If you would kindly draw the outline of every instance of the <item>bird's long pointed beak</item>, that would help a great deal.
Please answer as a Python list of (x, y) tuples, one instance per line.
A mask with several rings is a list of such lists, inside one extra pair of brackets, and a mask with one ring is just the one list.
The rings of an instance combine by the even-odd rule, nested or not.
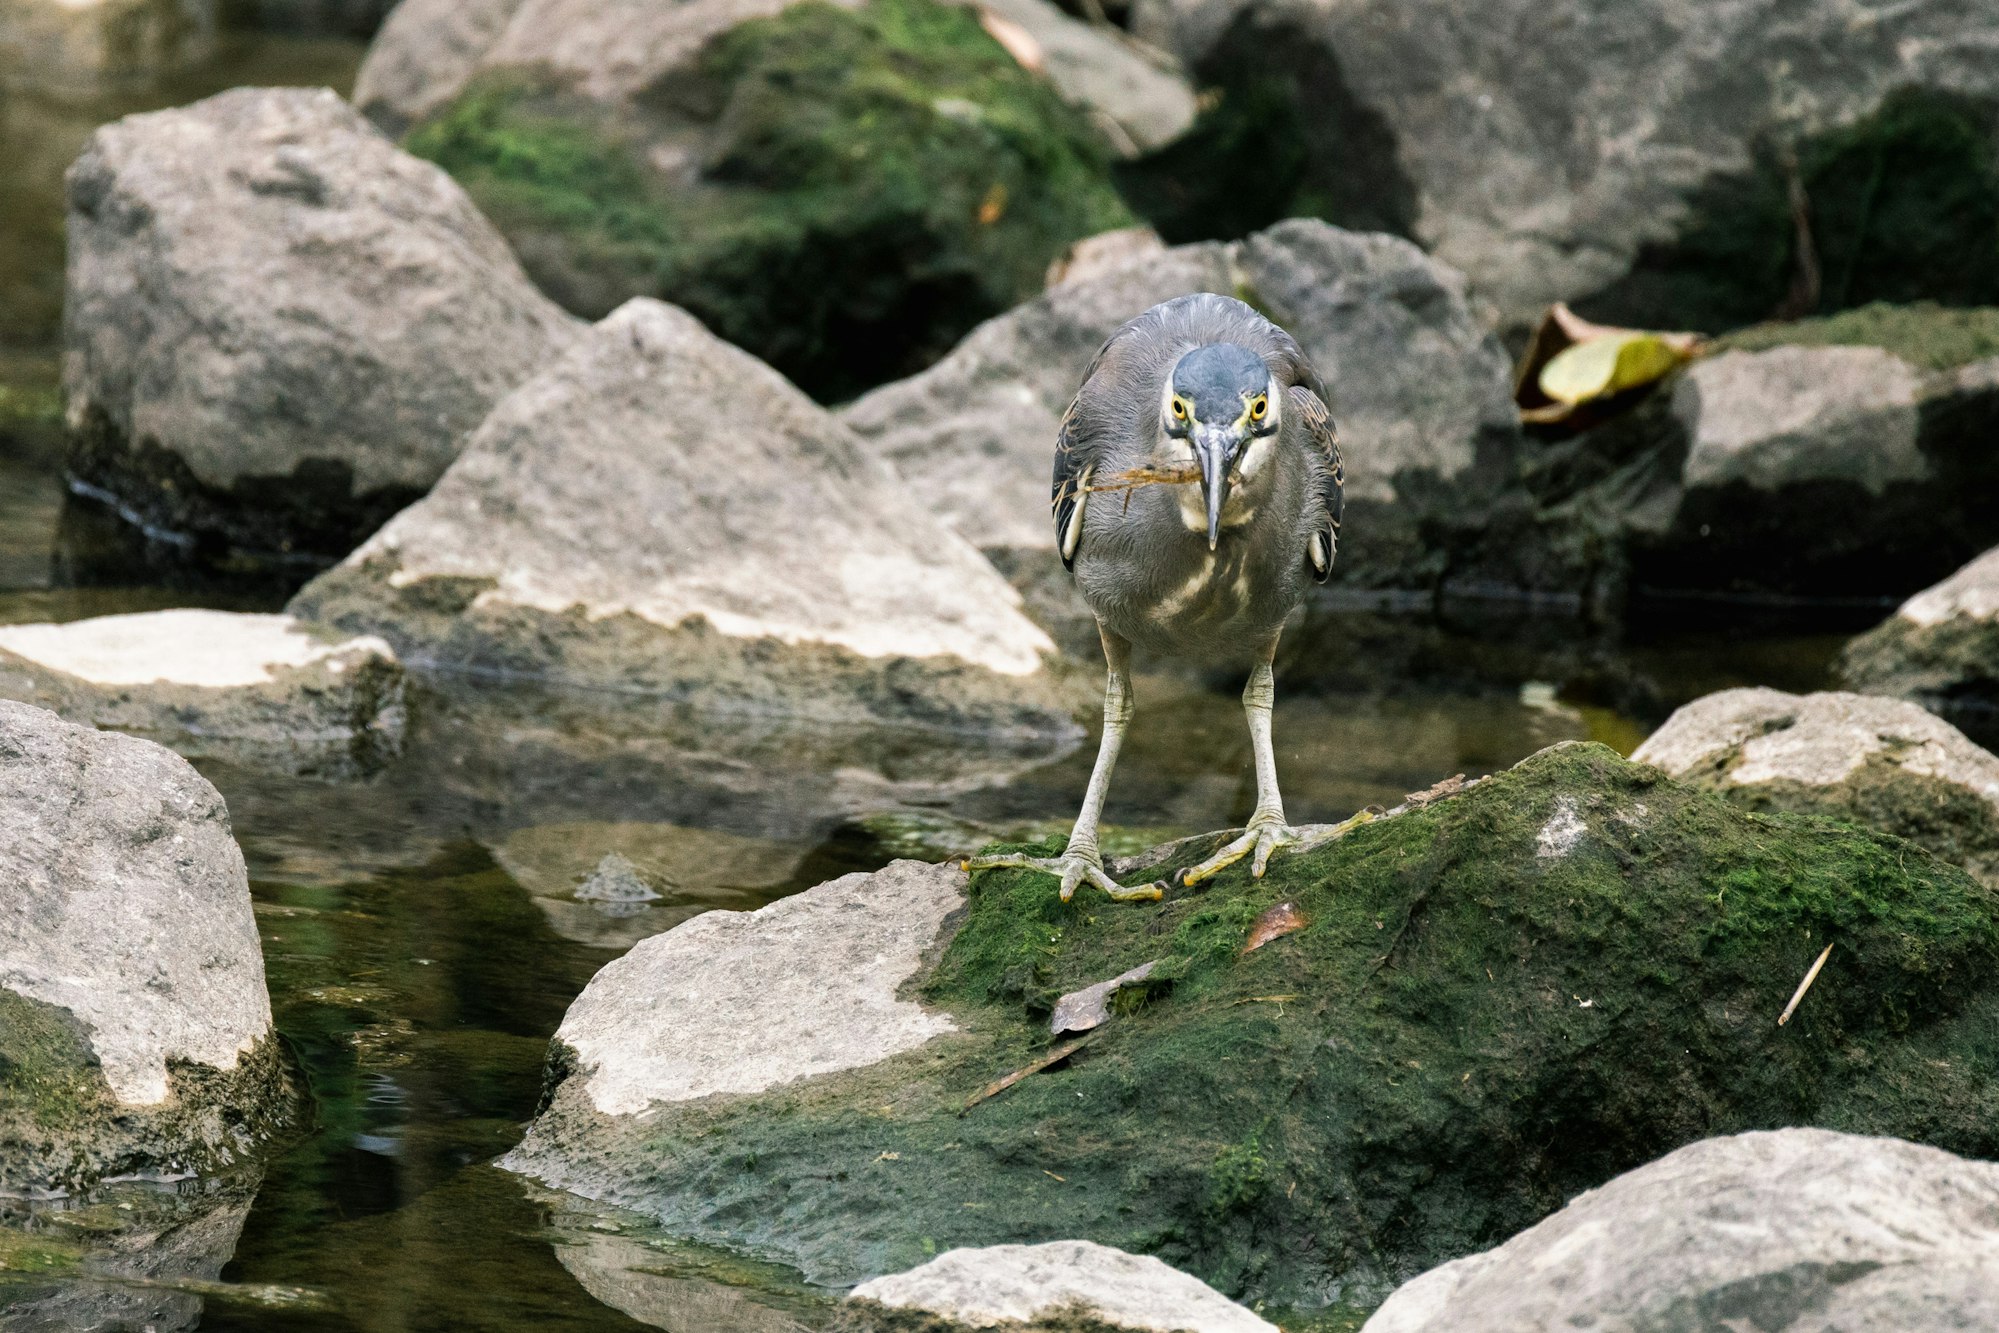
[(1193, 448), (1201, 470), (1201, 480), (1207, 511), (1209, 550), (1214, 551), (1218, 544), (1221, 514), (1229, 492), (1228, 472), (1235, 441), (1233, 435), (1221, 430), (1197, 430)]

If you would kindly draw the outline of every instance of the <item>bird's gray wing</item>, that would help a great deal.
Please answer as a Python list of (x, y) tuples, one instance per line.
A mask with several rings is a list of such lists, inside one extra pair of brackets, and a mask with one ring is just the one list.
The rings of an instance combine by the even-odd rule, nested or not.
[(1079, 391), (1062, 418), (1056, 439), (1051, 500), (1058, 549), (1065, 567), (1071, 570), (1082, 533), (1087, 492), (1098, 451), (1084, 420), (1084, 397), (1091, 392), (1092, 382), (1114, 348), (1137, 321), (1133, 321), (1115, 331), (1098, 350), (1083, 375)]
[(1335, 427), (1326, 404), (1318, 394), (1303, 385), (1294, 385), (1288, 390), (1292, 406), (1305, 426), (1307, 441), (1323, 455), (1325, 465), (1320, 488), (1325, 513), (1307, 541), (1307, 552), (1316, 582), (1325, 583), (1329, 577), (1336, 554), (1343, 513), (1343, 460)]

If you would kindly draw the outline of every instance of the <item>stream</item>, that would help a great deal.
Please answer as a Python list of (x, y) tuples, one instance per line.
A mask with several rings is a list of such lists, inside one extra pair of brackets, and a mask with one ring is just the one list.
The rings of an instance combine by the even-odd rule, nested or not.
[[(278, 1029), (312, 1087), (315, 1123), (260, 1171), (214, 1182), (126, 1182), (83, 1200), (0, 1199), (0, 1227), (32, 1235), (118, 1234), (122, 1265), (95, 1280), (0, 1273), (0, 1327), (395, 1332), (422, 1330), (777, 1330), (816, 1326), (837, 1294), (809, 1291), (784, 1271), (674, 1243), (640, 1223), (537, 1191), (488, 1164), (516, 1141), (537, 1104), (547, 1040), (591, 974), (633, 943), (706, 909), (750, 909), (836, 876), (995, 832), (1066, 827), (1087, 778), (1093, 750), (964, 756), (949, 738), (801, 732), (782, 723), (655, 716), (640, 702), (615, 709), (549, 692), (433, 680), (418, 687), (405, 754), (377, 773), (337, 780), (273, 775), (196, 754), (196, 763), (224, 794), (248, 864)], [(1287, 808), (1297, 822), (1332, 821), (1459, 773), (1489, 773), (1561, 739), (1592, 738), (1629, 752), (1674, 705), (1730, 684), (1819, 689), (1850, 624), (1753, 628), (1766, 616), (1718, 626), (1714, 608), (1642, 615), (1620, 643), (1498, 603), (1436, 619), (1326, 603), (1314, 606), (1280, 672), (1275, 730)], [(243, 83), (351, 83), (359, 43), (235, 34), (215, 63), (150, 91), (59, 103), (10, 94), (0, 104), (0, 383), (48, 386), (55, 362), (61, 301), (61, 172), (97, 122)], [(288, 590), (265, 582), (193, 585), (147, 567), (122, 523), (67, 494), (56, 449), (0, 445), (0, 624), (192, 605), (275, 611)], [(1153, 675), (1138, 680), (1139, 707), (1106, 815), (1130, 843), (1241, 821), (1254, 789), (1235, 683)], [(645, 905), (582, 903), (570, 892), (609, 846), (676, 891)], [(155, 1234), (119, 1227), (153, 1208), (164, 1219)]]

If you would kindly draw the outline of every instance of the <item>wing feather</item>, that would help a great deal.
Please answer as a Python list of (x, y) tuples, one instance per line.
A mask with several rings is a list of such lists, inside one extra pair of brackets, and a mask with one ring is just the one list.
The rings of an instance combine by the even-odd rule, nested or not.
[(1301, 384), (1292, 386), (1289, 393), (1293, 409), (1305, 426), (1308, 440), (1323, 456), (1325, 464), (1320, 487), (1323, 515), (1308, 540), (1308, 555), (1316, 581), (1323, 583), (1328, 580), (1335, 559), (1343, 514), (1343, 460), (1336, 429), (1325, 401), (1311, 389)]

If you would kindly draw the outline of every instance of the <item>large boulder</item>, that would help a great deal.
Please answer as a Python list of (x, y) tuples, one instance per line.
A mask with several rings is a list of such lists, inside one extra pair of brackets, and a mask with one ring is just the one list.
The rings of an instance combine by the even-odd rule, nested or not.
[(1893, 1138), (1867, 1138), (1812, 1129), (1785, 1129), (1712, 1139), (1690, 1145), (1578, 1197), (1561, 1211), (1496, 1249), (1457, 1260), (1407, 1283), (1367, 1322), (1363, 1333), (1443, 1333), (1472, 1327), (1496, 1333), (1533, 1333), (1556, 1328), (1646, 1329), (1753, 1328), (1774, 1333), (1810, 1333), (1833, 1329), (1976, 1329), (1999, 1324), (1999, 1167)]
[(1798, 696), (1767, 688), (1742, 688), (1714, 693), (1681, 708), (1632, 755), (1635, 761), (1655, 764), (1678, 780), (1719, 790), (1749, 808), (1817, 813), (1851, 820), (1912, 840), (1965, 867), (1988, 884), (1999, 883), (1999, 760), (1951, 725), (1907, 700), (1834, 692)]
[[(1524, 327), (1554, 300), (1584, 300), (1587, 314), (1622, 324), (1717, 331), (1767, 318), (1783, 304), (1796, 313), (1913, 296), (1989, 304), (1999, 297), (1999, 259), (1988, 241), (1999, 207), (1992, 175), (1991, 99), (1999, 95), (1999, 67), (1987, 58), (1995, 20), (1982, 0), (1857, 10), (1843, 0), (1757, 0), (1725, 6), (1674, 0), (1357, 0), (1137, 0), (1134, 31), (1177, 52), (1202, 80), (1227, 90), (1207, 122), (1222, 163), (1229, 143), (1269, 135), (1261, 180), (1215, 170), (1213, 186), (1182, 207), (1194, 228), (1213, 214), (1235, 218), (1241, 196), (1265, 200), (1269, 217), (1308, 211), (1344, 224), (1400, 229), (1470, 278), (1509, 326)], [(1816, 242), (1807, 253), (1794, 243), (1803, 218)]]
[(1202, 1282), (1149, 1256), (1140, 1256), (1085, 1241), (1060, 1241), (1031, 1246), (1005, 1245), (950, 1251), (915, 1269), (870, 1280), (855, 1289), (835, 1328), (856, 1333), (890, 1333), (908, 1326), (903, 1310), (939, 1317), (947, 1330), (1004, 1327), (1052, 1328), (1088, 1321), (1111, 1329), (1169, 1333), (1279, 1333), (1278, 1328), (1217, 1293)]
[(338, 774), (370, 770), (400, 752), (406, 721), (404, 674), (387, 644), (376, 638), (340, 635), (282, 616), (199, 610), (174, 610), (101, 617), (59, 624), (23, 624), (0, 627), (0, 696), (45, 707), (77, 723), (145, 735), (189, 754), (300, 773)]
[(1847, 603), (1904, 596), (1999, 540), (1999, 462), (1988, 444), (1999, 429), (1999, 310), (1949, 310), (1921, 304), (1876, 305), (1830, 317), (1766, 325), (1726, 338), (1636, 408), (1576, 437), (1549, 441), (1530, 451), (1519, 473), (1531, 523), (1491, 525), (1471, 563), (1500, 561), (1536, 531), (1577, 551), (1594, 544), (1607, 586), (1618, 591), (1796, 597)]
[(1051, 643), (1019, 612), (1017, 596), (974, 550), (927, 515), (839, 423), (756, 359), (716, 339), (684, 311), (645, 299), (630, 302), (496, 408), (437, 487), (295, 598), (292, 613), (348, 632), (380, 634), (414, 667), (641, 691), (712, 709), (926, 724), (1040, 735), (1073, 733), (1066, 705), (1042, 664)]
[(786, 0), (703, 0), (666, 6), (631, 0), (489, 0), (470, 6), (412, 0), (386, 26), (361, 74), (356, 97), (411, 149), (451, 170), (513, 241), (533, 277), (568, 308), (596, 318), (633, 295), (657, 296), (688, 308), (724, 338), (753, 350), (822, 400), (832, 401), (928, 364), (974, 323), (1038, 290), (1048, 263), (1077, 238), (1132, 221), (1111, 183), (1112, 140), (1021, 57), (1059, 77), (1083, 46), (1121, 63), (1084, 59), (1095, 89), (1137, 93), (1124, 135), (1150, 140), (1185, 121), (1154, 125), (1162, 95), (1190, 109), (1191, 93), (1110, 37), (1080, 26), (1044, 0), (1007, 0), (989, 15), (925, 0), (789, 5)]
[(82, 490), (186, 544), (331, 561), (430, 487), (495, 400), (565, 347), (578, 326), (531, 286), (498, 234), (443, 172), (396, 149), (343, 101), (327, 90), (237, 89), (186, 107), (130, 117), (99, 129), (69, 172), (65, 381), (71, 437), (69, 469)]
[(275, 1035), (243, 859), (232, 837), (222, 798), (184, 760), (151, 742), (71, 725), (38, 707), (0, 701), (0, 940), (0, 1189), (78, 1189), (106, 1176), (207, 1171), (238, 1161), (290, 1126), (297, 1108)]
[(1202, 243), (1139, 256), (1106, 271), (1064, 283), (979, 327), (944, 360), (917, 376), (873, 391), (842, 411), (842, 419), (897, 468), (923, 505), (1012, 569), (1045, 570), (1054, 567), (1048, 479), (1057, 428), (1097, 347), (1124, 321), (1163, 300), (1201, 290), (1240, 295), (1295, 334), (1327, 382), (1345, 453), (1349, 517), (1335, 576), (1369, 586), (1433, 586), (1446, 570), (1440, 530), (1473, 524), (1510, 474), (1519, 438), (1505, 353), (1472, 316), (1461, 276), (1394, 237), (1347, 232), (1315, 220), (1293, 220), (1235, 244)]
[(1999, 547), (1977, 557), (1946, 579), (1906, 600), (1891, 619), (1847, 645), (1838, 668), (1843, 682), (1859, 690), (1914, 697), (1940, 707), (1964, 706), (1987, 709), (1999, 704)]
[(195, 66), (212, 55), (217, 26), (217, 0), (0, 0), (0, 87), (75, 94), (142, 83)]
[[(409, 0), (397, 7), (361, 66), (355, 89), (355, 103), (380, 123), (400, 131), (435, 114), (482, 75), (497, 71), (537, 70), (553, 74), (596, 100), (625, 101), (693, 75), (703, 46), (739, 24), (779, 14), (793, 0), (710, 0), (665, 7), (619, 0)], [(1067, 101), (1094, 113), (1132, 150), (1156, 148), (1183, 132), (1194, 120), (1195, 95), (1163, 52), (1141, 50), (1119, 32), (1075, 20), (1047, 0), (995, 0), (973, 7), (991, 26), (995, 18), (1028, 39), (1009, 48), (1016, 59), (1039, 67)], [(833, 0), (852, 9), (860, 0)]]
[[(548, 1105), (504, 1164), (554, 1185), (650, 1215), (674, 1231), (796, 1265), (810, 1281), (843, 1285), (913, 1266), (941, 1248), (1082, 1238), (1163, 1259), (1240, 1300), (1365, 1307), (1426, 1267), (1497, 1242), (1664, 1149), (1713, 1134), (1795, 1123), (1907, 1135), (1975, 1156), (1994, 1154), (1999, 897), (1954, 867), (1869, 831), (1812, 817), (1752, 813), (1592, 745), (1552, 748), (1491, 779), (1443, 787), (1274, 862), (1262, 881), (1240, 868), (1151, 906), (1112, 905), (1087, 891), (1065, 905), (1043, 875), (903, 864), (815, 889), (749, 916), (711, 914), (643, 943), (592, 981), (557, 1032)], [(1051, 1036), (1058, 999), (1146, 965), (1079, 1036)], [(1217, 845), (1204, 836), (1111, 867), (1129, 883), (1171, 871)], [(1839, 946), (1786, 1026), (1777, 1017), (1825, 941)]]

